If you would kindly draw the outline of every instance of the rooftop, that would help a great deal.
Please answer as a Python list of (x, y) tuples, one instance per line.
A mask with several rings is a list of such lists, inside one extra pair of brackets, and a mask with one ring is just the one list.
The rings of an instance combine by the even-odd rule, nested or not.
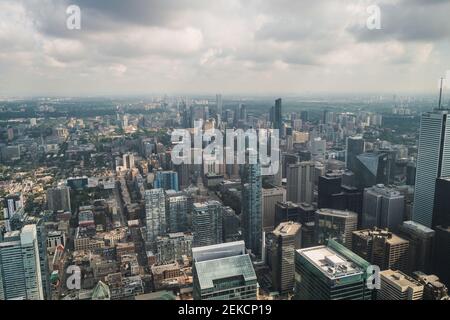
[(423, 289), (423, 285), (422, 285), (416, 280), (411, 277), (408, 276), (400, 271), (394, 271), (389, 269), (380, 272), (381, 279), (382, 279), (389, 282), (400, 290), (404, 291), (411, 287), (418, 290)]
[(333, 280), (342, 278), (353, 275), (362, 274), (364, 273), (363, 269), (358, 266), (354, 262), (335, 251), (331, 248), (326, 246), (319, 246), (303, 249), (296, 250), (298, 253), (305, 258), (318, 269), (327, 277)]
[(238, 276), (242, 276), (246, 282), (257, 279), (249, 254), (241, 255), (228, 257), (219, 259), (196, 262), (195, 266), (197, 273), (201, 290), (214, 288), (214, 280), (216, 280)]
[(355, 231), (353, 233), (361, 238), (366, 239), (378, 237), (379, 238), (385, 238), (388, 243), (393, 244), (407, 243), (408, 241), (400, 237), (393, 233), (389, 232), (386, 230), (376, 228), (374, 229), (367, 229)]
[(290, 236), (295, 236), (301, 228), (301, 224), (294, 222), (290, 221), (288, 222), (283, 222), (278, 225), (274, 230), (273, 233), (278, 236), (287, 236), (292, 235)]

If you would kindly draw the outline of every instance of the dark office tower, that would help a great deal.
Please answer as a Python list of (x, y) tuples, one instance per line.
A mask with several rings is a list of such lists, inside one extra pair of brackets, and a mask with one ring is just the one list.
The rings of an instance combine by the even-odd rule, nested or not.
[(179, 165), (175, 165), (174, 168), (177, 173), (179, 182), (180, 189), (182, 190), (187, 187), (191, 184), (191, 176), (190, 174), (191, 166), (192, 165), (183, 163)]
[(185, 128), (189, 128), (190, 126), (190, 120), (188, 108), (186, 105), (186, 102), (183, 102), (180, 108), (180, 113), (182, 117), (182, 127)]
[(283, 222), (293, 221), (296, 222), (301, 222), (300, 219), (300, 205), (295, 203), (287, 201), (289, 202), (277, 202), (275, 205), (275, 214), (274, 225), (278, 225)]
[(378, 229), (366, 229), (353, 232), (352, 251), (359, 256), (375, 265), (379, 266), (381, 270), (393, 269), (396, 270), (398, 269), (406, 272), (408, 267), (409, 241), (387, 231)]
[(415, 162), (410, 162), (407, 164), (406, 171), (406, 184), (409, 185), (415, 185), (416, 170), (416, 166)]
[(300, 115), (300, 119), (305, 122), (309, 121), (308, 112), (309, 111), (301, 111)]
[(302, 226), (302, 233), (301, 231), (302, 239), (302, 248), (310, 247), (316, 245), (315, 234), (315, 222), (316, 210), (315, 206), (306, 203), (302, 203), (298, 205), (299, 209), (299, 221)]
[(231, 207), (224, 207), (222, 212), (223, 216), (223, 242), (229, 242), (242, 240), (241, 223), (240, 218)]
[(269, 262), (272, 273), (272, 284), (275, 290), (282, 294), (286, 294), (292, 292), (294, 287), (294, 273), (295, 269), (294, 260), (295, 250), (301, 248), (301, 225), (294, 222), (283, 222), (267, 235), (268, 251), (271, 254), (266, 258), (271, 261)]
[(432, 272), (432, 260), (433, 246), (435, 231), (413, 221), (405, 221), (399, 228), (398, 235), (404, 239), (409, 241), (409, 262), (407, 272), (410, 274), (415, 271), (420, 271), (428, 273)]
[(262, 215), (262, 182), (260, 165), (259, 163), (255, 164), (248, 163), (243, 166), (241, 178), (243, 184), (242, 187), (242, 223), (245, 242), (247, 247), (256, 257), (261, 258), (262, 242), (262, 230), (263, 226)]
[(273, 128), (276, 129), (281, 130), (282, 128), (282, 99), (280, 98), (275, 101), (274, 113), (273, 120)]
[(368, 289), (366, 284), (368, 276), (367, 271), (370, 263), (354, 254), (342, 245), (331, 239), (326, 246), (320, 246), (297, 250), (295, 254), (295, 292), (294, 299), (299, 300), (372, 300), (373, 294), (372, 290)]
[(282, 178), (287, 178), (287, 168), (292, 164), (297, 164), (295, 163), (299, 162), (299, 158), (297, 154), (286, 153), (282, 153), (281, 157), (282, 167)]
[(389, 185), (389, 180), (388, 171), (389, 159), (388, 154), (381, 152), (375, 153), (365, 153), (357, 156), (356, 161), (355, 174), (357, 187), (361, 188), (365, 188), (370, 187), (376, 184), (384, 184)]
[(357, 214), (353, 212), (330, 209), (320, 209), (316, 211), (315, 226), (316, 231), (315, 234), (316, 242), (319, 244), (325, 244), (330, 239), (334, 239), (345, 246), (350, 249), (352, 248), (352, 232), (357, 230)]
[(435, 227), (439, 225), (446, 226), (450, 225), (450, 177), (443, 177), (436, 179), (436, 181), (433, 216), (432, 226)]
[(207, 246), (222, 243), (222, 223), (223, 225), (222, 215), (223, 211), (222, 206), (218, 201), (208, 201), (204, 203), (194, 203), (192, 215), (192, 228), (194, 239), (194, 247)]
[(448, 111), (444, 110), (436, 110), (422, 114), (421, 121), (418, 154), (415, 186), (413, 220), (428, 227), (432, 227), (433, 211), (435, 193), (436, 179), (442, 177), (450, 176), (450, 121), (448, 121)]
[(342, 174), (338, 173), (327, 173), (323, 176), (320, 176), (318, 184), (318, 208), (327, 208), (343, 210), (347, 209), (346, 206), (346, 200), (345, 195), (342, 191), (341, 182), (342, 184)]
[(58, 211), (62, 210), (71, 212), (71, 209), (70, 188), (69, 188), (65, 186), (61, 186), (61, 187), (50, 189), (47, 190), (47, 199), (48, 209), (52, 211)]
[(404, 196), (400, 194), (397, 190), (380, 185), (377, 185), (370, 188), (366, 188), (364, 191), (362, 222), (362, 228), (369, 228), (378, 227), (383, 229), (388, 228), (389, 230), (396, 231), (399, 225), (403, 222), (404, 204), (405, 203)]
[(356, 166), (356, 157), (361, 154), (364, 153), (364, 146), (365, 142), (362, 136), (355, 136), (353, 137), (349, 137), (347, 138), (346, 159), (346, 168), (347, 168), (352, 171), (355, 172)]
[(450, 287), (450, 226), (437, 226), (435, 229), (436, 232), (435, 237), (433, 268), (434, 269), (433, 273), (436, 274), (447, 287)]

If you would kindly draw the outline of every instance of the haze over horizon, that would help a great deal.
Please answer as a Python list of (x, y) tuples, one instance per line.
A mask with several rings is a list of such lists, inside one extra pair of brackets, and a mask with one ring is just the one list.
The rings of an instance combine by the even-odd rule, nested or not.
[[(400, 94), (437, 94), (438, 79), (448, 74), (450, 51), (450, 0), (416, 0), (376, 1), (381, 10), (381, 30), (369, 30), (365, 25), (370, 14), (366, 10), (374, 1), (358, 0), (304, 2), (251, 0), (185, 1), (132, 1), (44, 0), (3, 0), (0, 4), (0, 96), (76, 96), (139, 95), (151, 93), (208, 94), (297, 95), (327, 92), (331, 94), (355, 93)], [(81, 30), (69, 30), (66, 26), (66, 8), (73, 3), (81, 8)]]

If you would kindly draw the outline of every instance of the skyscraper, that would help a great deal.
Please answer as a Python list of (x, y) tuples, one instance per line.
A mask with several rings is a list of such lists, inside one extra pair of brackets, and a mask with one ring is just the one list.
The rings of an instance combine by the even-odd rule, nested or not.
[(293, 291), (294, 285), (294, 273), (295, 269), (294, 262), (295, 250), (301, 248), (301, 226), (299, 223), (291, 222), (283, 222), (275, 228), (275, 230), (267, 235), (268, 251), (270, 254), (267, 258), (270, 262), (272, 274), (272, 287), (281, 294), (284, 294)]
[(388, 228), (389, 230), (396, 231), (399, 225), (403, 222), (404, 208), (404, 202), (405, 204), (404, 196), (394, 189), (386, 187), (383, 185), (377, 185), (370, 188), (366, 188), (364, 191), (363, 205), (362, 224), (362, 228), (371, 228), (376, 227), (383, 228)]
[(295, 254), (295, 299), (300, 300), (371, 300), (373, 295), (372, 291), (368, 289), (366, 284), (367, 278), (367, 268), (371, 264), (353, 253), (342, 245), (331, 239), (326, 246), (320, 246), (297, 250)]
[(179, 232), (184, 232), (188, 230), (188, 216), (189, 206), (188, 197), (185, 195), (175, 191), (176, 190), (167, 190), (166, 193), (166, 216), (167, 226), (168, 232), (172, 233)]
[(357, 230), (357, 214), (353, 212), (331, 209), (320, 209), (316, 211), (315, 227), (316, 229), (315, 236), (317, 244), (325, 244), (330, 239), (334, 239), (346, 247), (350, 249), (352, 248), (352, 232)]
[(362, 136), (352, 136), (354, 137), (349, 137), (347, 138), (346, 159), (346, 167), (350, 170), (354, 172), (355, 172), (356, 164), (356, 157), (360, 154), (364, 153), (364, 148), (365, 142)]
[(194, 239), (194, 246), (196, 247), (207, 246), (222, 243), (222, 214), (223, 206), (217, 201), (212, 200), (202, 203), (193, 203), (192, 220), (192, 227)]
[(256, 257), (261, 258), (262, 242), (262, 230), (263, 226), (262, 211), (262, 182), (260, 165), (259, 163), (253, 164), (251, 162), (244, 165), (243, 164), (241, 178), (243, 184), (242, 187), (242, 223), (245, 242), (246, 245)]
[(219, 124), (221, 123), (223, 108), (223, 104), (222, 95), (218, 94), (216, 96), (216, 105), (217, 123)]
[(435, 227), (439, 225), (443, 225), (447, 226), (450, 225), (450, 177), (444, 177), (436, 179), (436, 186), (434, 204), (433, 214), (432, 227)]
[(420, 132), (418, 154), (415, 184), (414, 203), (413, 216), (412, 220), (428, 227), (432, 227), (433, 210), (435, 195), (435, 189), (436, 179), (442, 177), (450, 176), (450, 121), (448, 121), (448, 111), (444, 110), (435, 110), (433, 111), (424, 113), (421, 118)]
[[(273, 128), (276, 129), (281, 130), (282, 128), (282, 99), (280, 98), (275, 101), (274, 113), (273, 118)], [(280, 135), (281, 137), (281, 133), (280, 131)]]
[(71, 202), (70, 193), (70, 188), (65, 186), (58, 186), (60, 187), (49, 189), (47, 191), (47, 201), (48, 209), (52, 211), (61, 211), (59, 210), (67, 211), (71, 212), (71, 205), (70, 200)]
[(410, 274), (415, 271), (421, 271), (426, 273), (430, 273), (431, 269), (433, 246), (435, 231), (420, 224), (413, 221), (405, 221), (399, 226), (398, 235), (404, 239), (409, 241), (409, 261), (407, 271)]
[(130, 170), (134, 168), (135, 162), (134, 158), (134, 154), (130, 153), (127, 153), (123, 155), (123, 166), (126, 170)]
[(392, 233), (383, 230), (375, 229), (371, 230), (367, 229), (353, 232), (352, 251), (356, 253), (359, 256), (375, 265), (379, 266), (381, 270), (393, 269), (406, 271), (408, 267), (409, 247), (409, 241), (406, 240)]
[(17, 214), (21, 215), (23, 212), (23, 198), (22, 194), (16, 194), (12, 195), (9, 195), (3, 199), (3, 218), (5, 222), (5, 225), (6, 231), (11, 231), (13, 230), (13, 226), (11, 224), (11, 219)]
[(165, 194), (163, 189), (154, 189), (150, 190), (145, 190), (145, 204), (146, 216), (147, 236), (147, 240), (153, 247), (157, 237), (163, 235), (167, 232), (166, 221), (166, 207)]
[(256, 275), (250, 257), (246, 252), (244, 241), (239, 241), (216, 245), (201, 247), (192, 249), (193, 259), (193, 294), (194, 300), (256, 300), (258, 283)]
[(21, 231), (17, 231), (7, 232), (4, 236), (3, 240), (0, 244), (0, 300), (20, 299), (29, 300), (44, 300), (41, 275), (36, 225), (31, 224), (23, 227)]
[(447, 287), (450, 287), (450, 231), (450, 226), (437, 226), (435, 229), (436, 232), (435, 237), (435, 243), (433, 265), (433, 273), (436, 274)]
[(275, 224), (275, 208), (277, 202), (285, 202), (286, 198), (286, 192), (284, 188), (272, 188), (270, 189), (262, 189), (262, 194), (263, 204), (262, 209), (263, 223), (263, 227), (265, 231), (272, 231), (276, 225)]
[(355, 166), (354, 170), (356, 179), (356, 186), (360, 188), (365, 188), (370, 187), (376, 184), (389, 184), (389, 171), (390, 161), (389, 154), (385, 152), (372, 152), (368, 153), (364, 153), (356, 156)]
[(287, 200), (296, 203), (300, 203), (305, 202), (309, 204), (313, 202), (314, 181), (313, 183), (314, 176), (314, 162), (308, 162), (301, 162), (293, 165), (289, 165), (287, 172)]

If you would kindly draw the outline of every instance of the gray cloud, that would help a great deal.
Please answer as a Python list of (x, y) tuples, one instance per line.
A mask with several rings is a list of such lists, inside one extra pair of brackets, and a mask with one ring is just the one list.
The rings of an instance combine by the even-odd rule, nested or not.
[(396, 4), (391, 4), (387, 3), (380, 6), (381, 12), (381, 24), (382, 28), (379, 30), (369, 30), (363, 25), (353, 25), (348, 28), (348, 31), (355, 36), (358, 41), (383, 41), (393, 39), (401, 41), (450, 41), (450, 21), (449, 17), (450, 7), (450, 0), (409, 0), (407, 1), (402, 1)]
[[(283, 92), (320, 90), (347, 91), (355, 89), (368, 91), (399, 90), (422, 90), (434, 89), (435, 79), (449, 67), (445, 58), (449, 56), (449, 0), (399, 0), (396, 5), (386, 0), (380, 0), (382, 19), (382, 30), (368, 30), (365, 26), (367, 15), (365, 8), (374, 2), (367, 0), (318, 1), (271, 0), (150, 0), (2, 0), (0, 4), (0, 73), (10, 81), (2, 81), (0, 94), (52, 93), (95, 94), (97, 90), (103, 93), (144, 93), (148, 91), (175, 92), (199, 91), (204, 92)], [(82, 11), (82, 29), (73, 31), (66, 28), (66, 9), (69, 4), (78, 4)], [(369, 74), (372, 80), (365, 80)], [(429, 81), (429, 87), (423, 87)]]

